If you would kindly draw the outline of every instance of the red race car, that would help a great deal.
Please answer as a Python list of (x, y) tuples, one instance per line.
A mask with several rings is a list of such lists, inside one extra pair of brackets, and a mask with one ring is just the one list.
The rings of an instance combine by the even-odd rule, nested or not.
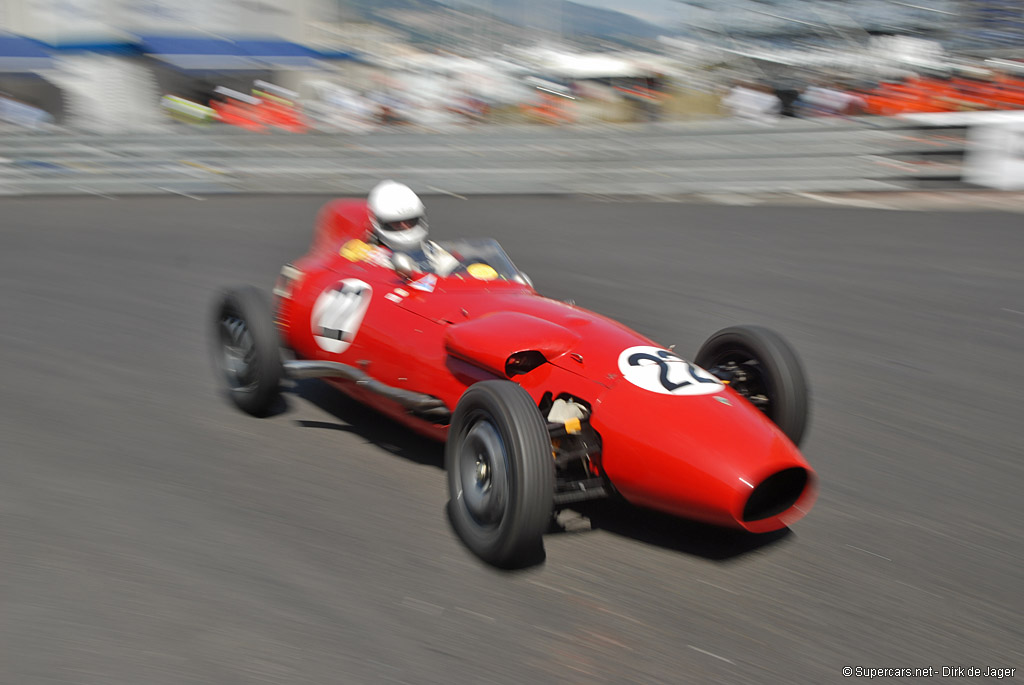
[(215, 360), (239, 409), (264, 416), (276, 401), (282, 379), (320, 378), (416, 431), (446, 443), (445, 462), (450, 492), (448, 511), (454, 529), (472, 552), (493, 565), (515, 568), (537, 558), (554, 511), (573, 503), (617, 493), (632, 503), (692, 519), (759, 533), (782, 529), (808, 512), (816, 495), (816, 475), (797, 449), (807, 425), (808, 397), (804, 372), (792, 348), (778, 335), (762, 327), (732, 326), (710, 336), (691, 362), (625, 326), (587, 310), (539, 295), (494, 239), (471, 239), (440, 243), (451, 263), (442, 273), (421, 270), (410, 256), (370, 243), (366, 201), (337, 200), (322, 209), (309, 253), (281, 270), (271, 307), (261, 291), (248, 286), (224, 292), (213, 309)]

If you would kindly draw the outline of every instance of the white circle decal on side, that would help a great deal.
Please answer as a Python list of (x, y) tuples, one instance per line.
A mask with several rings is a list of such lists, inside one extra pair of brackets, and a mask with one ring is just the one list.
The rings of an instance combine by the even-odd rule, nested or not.
[(321, 348), (329, 352), (340, 353), (349, 347), (358, 331), (371, 299), (372, 289), (370, 285), (358, 279), (344, 279), (324, 290), (318, 297), (312, 309), (311, 322), (314, 339)]
[(619, 371), (626, 380), (639, 387), (655, 393), (685, 396), (704, 395), (721, 391), (724, 387), (720, 380), (707, 371), (666, 350), (651, 346), (635, 346), (624, 350), (619, 356), (618, 363)]

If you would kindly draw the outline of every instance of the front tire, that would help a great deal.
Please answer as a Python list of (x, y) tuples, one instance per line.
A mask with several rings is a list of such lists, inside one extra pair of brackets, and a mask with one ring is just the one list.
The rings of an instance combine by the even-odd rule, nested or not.
[(693, 362), (722, 379), (729, 381), (733, 389), (750, 401), (780, 428), (794, 444), (799, 446), (807, 427), (809, 412), (809, 393), (805, 374), (796, 352), (785, 339), (770, 329), (758, 326), (734, 326), (719, 331), (711, 336), (701, 347)]
[(270, 308), (263, 293), (255, 287), (246, 286), (225, 291), (215, 305), (213, 321), (214, 355), (215, 365), (225, 381), (232, 401), (243, 411), (257, 417), (267, 416), (279, 396), (283, 367), (281, 360), (279, 338)]
[(510, 381), (494, 380), (475, 383), (463, 394), (454, 413), (445, 450), (445, 461), (450, 493), (448, 511), (454, 530), (470, 550), (484, 561), (501, 568), (519, 568), (543, 559), (543, 537), (552, 517), (555, 477), (550, 438), (545, 421), (528, 393)]

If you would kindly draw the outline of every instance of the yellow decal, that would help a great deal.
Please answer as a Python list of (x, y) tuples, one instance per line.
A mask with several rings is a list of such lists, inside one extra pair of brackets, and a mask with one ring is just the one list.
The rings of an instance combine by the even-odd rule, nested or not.
[(358, 239), (352, 239), (344, 244), (340, 250), (339, 254), (350, 261), (363, 261), (370, 255), (371, 247), (363, 241)]
[(487, 264), (479, 263), (475, 263), (468, 266), (467, 269), (468, 273), (473, 277), (479, 280), (483, 280), (487, 281), (496, 279), (498, 275), (495, 269)]

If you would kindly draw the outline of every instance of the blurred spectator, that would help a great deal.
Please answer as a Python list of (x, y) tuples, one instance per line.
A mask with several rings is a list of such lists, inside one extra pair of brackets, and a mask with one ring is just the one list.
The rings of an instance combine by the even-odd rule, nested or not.
[(454, 99), (447, 109), (452, 113), (471, 123), (480, 123), (485, 121), (490, 109), (485, 101), (468, 93), (464, 93), (454, 98)]
[(801, 96), (800, 86), (795, 82), (791, 81), (781, 81), (775, 85), (774, 93), (779, 101), (779, 114), (783, 117), (798, 117), (798, 102)]
[(635, 114), (634, 118), (640, 121), (658, 121), (661, 117), (661, 109), (664, 98), (664, 87), (663, 80), (658, 77), (639, 77), (627, 79), (619, 83), (616, 88), (628, 102), (632, 103)]
[(312, 80), (302, 85), (307, 95), (305, 99), (305, 111), (313, 120), (317, 128), (328, 131), (335, 130), (356, 133), (370, 131), (373, 127), (377, 106), (356, 90), (325, 80)]
[(813, 85), (806, 88), (800, 99), (801, 103), (805, 109), (805, 113), (810, 116), (845, 116), (863, 108), (864, 103), (862, 99), (855, 95), (827, 85)]
[(374, 103), (375, 109), (375, 120), (377, 124), (386, 126), (391, 125), (403, 124), (408, 121), (404, 115), (405, 104), (398, 96), (388, 92), (379, 91), (370, 95), (370, 100)]
[(167, 93), (161, 99), (161, 106), (164, 112), (176, 120), (191, 124), (209, 124), (217, 119), (214, 110), (199, 103), (176, 95), (172, 93)]
[(722, 104), (730, 115), (734, 117), (767, 124), (774, 122), (778, 119), (780, 112), (780, 101), (768, 88), (752, 82), (738, 82), (722, 100)]
[(224, 123), (254, 132), (265, 133), (268, 129), (259, 111), (260, 99), (225, 87), (221, 86), (216, 88), (209, 104), (211, 109), (216, 113), (217, 119)]
[(535, 87), (533, 100), (521, 104), (522, 113), (529, 119), (543, 123), (560, 125), (575, 122), (574, 110), (569, 106), (576, 101), (568, 87), (558, 83), (532, 77), (526, 80)]
[(298, 93), (262, 80), (258, 80), (253, 83), (252, 95), (259, 99), (258, 112), (264, 123), (275, 129), (295, 133), (304, 133), (308, 131), (309, 127), (298, 102)]

